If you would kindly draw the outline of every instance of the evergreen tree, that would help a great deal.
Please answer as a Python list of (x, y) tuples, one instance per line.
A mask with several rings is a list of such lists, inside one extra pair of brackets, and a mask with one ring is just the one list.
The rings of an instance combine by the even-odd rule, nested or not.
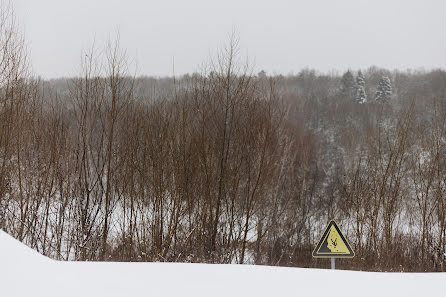
[(362, 86), (358, 86), (356, 93), (356, 98), (355, 98), (357, 103), (362, 104), (366, 103), (367, 102), (367, 98), (364, 87)]
[(348, 99), (353, 98), (355, 94), (355, 82), (354, 77), (349, 69), (342, 77), (341, 82), (341, 92), (344, 97)]
[(392, 94), (392, 90), (390, 78), (386, 76), (383, 76), (380, 80), (378, 84), (377, 90), (375, 96), (375, 100), (381, 102), (386, 101), (390, 99)]
[(361, 86), (363, 87), (365, 86), (365, 82), (364, 77), (361, 70), (359, 70), (358, 73), (356, 80), (356, 82), (357, 86)]
[(359, 69), (358, 74), (356, 80), (356, 90), (355, 99), (357, 103), (361, 104), (366, 103), (367, 99), (366, 93), (365, 90), (365, 82), (364, 77), (361, 71)]

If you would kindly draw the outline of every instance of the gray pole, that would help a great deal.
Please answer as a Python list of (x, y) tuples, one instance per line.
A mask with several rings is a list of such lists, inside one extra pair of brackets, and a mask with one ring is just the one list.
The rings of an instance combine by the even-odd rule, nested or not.
[(331, 257), (331, 269), (334, 270), (335, 270), (335, 258), (333, 257)]

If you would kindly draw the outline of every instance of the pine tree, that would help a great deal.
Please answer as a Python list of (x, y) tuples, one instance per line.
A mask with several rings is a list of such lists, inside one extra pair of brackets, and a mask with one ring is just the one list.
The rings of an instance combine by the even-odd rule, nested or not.
[(355, 94), (355, 82), (354, 77), (349, 69), (342, 77), (341, 82), (341, 92), (344, 97), (348, 99), (353, 98)]
[(356, 94), (356, 98), (355, 98), (357, 103), (362, 104), (366, 103), (367, 102), (367, 98), (364, 87), (362, 86), (358, 86), (357, 89)]
[(390, 78), (386, 76), (383, 76), (380, 80), (378, 84), (377, 90), (375, 96), (375, 100), (381, 102), (386, 101), (390, 99), (392, 94), (392, 90)]
[(356, 90), (355, 99), (357, 103), (361, 104), (366, 103), (367, 99), (367, 96), (365, 90), (365, 82), (364, 77), (361, 71), (358, 71), (358, 75), (356, 79)]
[(360, 69), (358, 72), (358, 74), (356, 80), (356, 82), (357, 86), (361, 86), (363, 87), (365, 86), (365, 82), (364, 77)]

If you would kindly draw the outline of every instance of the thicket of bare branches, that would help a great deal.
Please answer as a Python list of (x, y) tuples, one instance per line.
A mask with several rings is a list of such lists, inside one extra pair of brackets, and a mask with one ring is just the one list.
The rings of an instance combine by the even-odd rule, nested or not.
[(392, 72), (372, 67), (364, 72), (366, 84), (364, 90), (370, 99), (382, 75), (393, 78), (394, 94), (390, 101), (358, 104), (339, 76), (318, 74), (307, 69), (294, 76), (272, 77), (262, 73), (255, 75), (237, 59), (237, 41), (234, 37), (203, 73), (162, 79), (132, 77), (128, 60), (118, 41), (112, 42), (102, 51), (93, 49), (82, 54), (81, 71), (74, 79), (44, 82), (32, 79), (28, 73), (25, 47), (10, 7), (4, 6), (0, 19), (0, 227), (28, 245), (55, 259), (69, 260), (163, 261), (226, 263), (248, 263), (291, 266), (328, 267), (328, 261), (311, 259), (311, 251), (329, 219), (336, 218), (357, 254), (353, 260), (340, 260), (337, 267), (369, 270), (444, 271), (446, 244), (446, 75), (444, 71), (421, 72)]

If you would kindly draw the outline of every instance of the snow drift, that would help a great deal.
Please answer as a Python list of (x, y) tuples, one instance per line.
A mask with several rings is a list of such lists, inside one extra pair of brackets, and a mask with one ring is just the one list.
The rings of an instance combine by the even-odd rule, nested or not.
[(92, 296), (96, 297), (129, 296), (232, 296), (321, 296), (325, 297), (342, 296), (416, 296), (433, 294), (442, 296), (446, 282), (446, 273), (380, 273), (345, 271), (336, 271), (317, 269), (287, 268), (261, 266), (159, 263), (61, 262), (52, 260), (39, 254), (0, 230), (0, 297), (25, 296), (41, 297), (54, 296)]

